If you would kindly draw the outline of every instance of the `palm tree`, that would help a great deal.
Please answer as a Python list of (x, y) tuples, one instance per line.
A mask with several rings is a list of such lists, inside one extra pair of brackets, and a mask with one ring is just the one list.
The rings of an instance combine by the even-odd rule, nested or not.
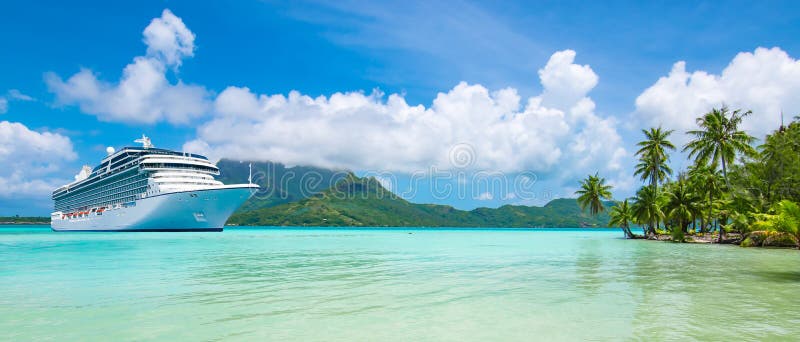
[(666, 212), (666, 216), (679, 223), (677, 229), (681, 229), (685, 234), (691, 219), (699, 213), (698, 205), (699, 197), (690, 190), (683, 176), (680, 176), (678, 181), (672, 184), (670, 191), (667, 193)]
[(582, 210), (584, 210), (588, 207), (591, 214), (595, 215), (605, 210), (602, 201), (611, 199), (611, 186), (605, 184), (605, 179), (600, 177), (599, 177), (597, 173), (594, 176), (590, 175), (585, 179), (581, 181), (581, 189), (575, 192), (579, 196), (577, 200)]
[(624, 200), (624, 201), (612, 207), (609, 214), (610, 216), (609, 226), (620, 226), (624, 233), (626, 238), (631, 239), (635, 238), (633, 234), (630, 229), (630, 225), (635, 219), (633, 212), (631, 208), (627, 199)]
[(695, 163), (699, 165), (709, 164), (714, 171), (721, 162), (723, 177), (728, 188), (730, 188), (730, 183), (727, 176), (727, 165), (735, 159), (737, 153), (748, 155), (755, 155), (756, 151), (751, 145), (756, 139), (738, 128), (744, 117), (753, 113), (749, 111), (743, 112), (740, 108), (730, 113), (726, 106), (719, 109), (713, 109), (696, 120), (700, 129), (686, 132), (695, 138), (684, 146), (683, 151), (689, 151), (689, 158), (695, 158)]
[(707, 210), (707, 215), (704, 219), (701, 214), (701, 231), (705, 231), (705, 221), (712, 225), (713, 219), (713, 211), (715, 196), (721, 196), (722, 187), (720, 175), (718, 171), (705, 165), (695, 165), (690, 168), (688, 173), (690, 181), (691, 181), (697, 190), (696, 194), (707, 198), (707, 203), (705, 207)]
[(774, 134), (768, 135), (764, 143), (757, 148), (761, 151), (760, 156), (761, 162), (778, 159), (785, 153), (785, 148), (790, 147), (788, 146), (795, 147), (797, 146), (791, 146), (795, 141), (782, 132), (779, 131)]
[[(758, 161), (765, 165), (763, 183), (765, 187), (764, 192), (767, 201), (771, 203), (786, 198), (787, 193), (786, 189), (797, 189), (796, 185), (786, 181), (792, 178), (788, 175), (796, 175), (797, 167), (798, 163), (797, 152), (800, 148), (800, 142), (797, 135), (781, 126), (781, 129), (772, 134), (767, 135), (763, 145), (757, 146), (760, 152)], [(796, 123), (792, 123), (789, 127), (796, 125)]]
[(675, 146), (667, 139), (673, 132), (673, 130), (664, 130), (660, 127), (642, 131), (647, 139), (638, 143), (639, 149), (636, 153), (639, 158), (639, 163), (636, 167), (634, 175), (639, 176), (644, 181), (648, 181), (657, 190), (659, 182), (664, 181), (668, 176), (672, 174), (672, 170), (667, 164), (669, 157), (666, 150), (675, 150)]
[(634, 199), (634, 203), (632, 206), (633, 213), (637, 223), (643, 224), (647, 224), (647, 229), (646, 234), (649, 238), (655, 236), (656, 232), (656, 228), (659, 221), (664, 218), (664, 214), (661, 208), (660, 199), (660, 195), (654, 186), (643, 186), (637, 193)]

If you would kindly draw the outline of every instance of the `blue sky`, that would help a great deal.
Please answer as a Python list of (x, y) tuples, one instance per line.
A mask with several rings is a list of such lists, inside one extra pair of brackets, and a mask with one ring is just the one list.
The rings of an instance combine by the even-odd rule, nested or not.
[[(580, 175), (599, 171), (617, 186), (619, 198), (630, 195), (637, 185), (630, 174), (632, 146), (639, 137), (639, 128), (660, 124), (681, 131), (703, 108), (724, 103), (757, 110), (750, 128), (755, 136), (768, 131), (779, 110), (800, 114), (795, 78), (800, 52), (800, 11), (794, 2), (676, 2), (653, 4), (634, 2), (335, 2), (239, 2), (143, 1), (132, 3), (31, 1), (4, 4), (0, 19), (5, 54), (0, 55), (0, 120), (10, 127), (0, 133), (1, 160), (7, 167), (0, 175), (0, 185), (25, 184), (0, 195), (0, 214), (47, 214), (51, 205), (45, 188), (71, 179), (83, 163), (93, 164), (103, 156), (105, 146), (124, 146), (144, 132), (159, 146), (176, 149), (197, 148), (216, 157), (243, 159), (248, 148), (263, 150), (256, 158), (350, 168), (363, 174), (392, 172), (397, 192), (410, 185), (411, 173), (427, 166), (448, 169), (441, 163), (458, 143), (470, 145), (477, 161), (461, 172), (500, 171), (512, 179), (527, 171), (537, 174), (536, 198), (523, 200), (476, 185), (469, 196), (433, 196), (430, 191), (417, 190), (411, 200), (452, 204), (461, 208), (515, 204), (540, 204), (552, 197), (568, 196)], [(198, 91), (195, 115), (176, 123), (168, 111), (187, 104), (188, 98), (152, 119), (129, 118), (66, 85), (59, 88), (45, 76), (55, 76), (64, 83), (83, 68), (91, 71), (98, 83), (113, 89), (123, 76), (123, 69), (138, 56), (152, 58), (142, 32), (168, 8), (194, 36), (190, 51), (178, 63), (162, 62), (168, 85), (185, 84)], [(459, 108), (482, 108), (473, 101), (486, 92), (493, 103), (487, 110), (503, 118), (560, 109), (564, 128), (540, 117), (518, 125), (483, 123), (480, 112), (460, 116)], [(235, 106), (259, 95), (290, 97), (290, 92), (313, 99), (324, 95), (326, 110), (294, 105), (267, 110), (264, 102), (250, 114), (231, 119), (230, 111), (248, 112)], [(420, 104), (430, 117), (401, 123), (372, 119), (373, 113), (401, 113)], [(332, 96), (338, 92), (352, 110), (338, 119), (320, 119), (337, 107)], [(214, 131), (240, 137), (238, 128), (267, 127), (251, 138), (219, 138)], [(518, 129), (531, 132), (523, 143), (502, 133)], [(569, 114), (581, 97), (589, 99), (592, 108)], [(405, 105), (396, 111), (389, 103), (392, 93), (403, 99)], [(552, 67), (550, 89), (540, 80), (547, 65)], [(685, 60), (686, 82), (676, 85), (683, 74), (674, 65)], [(512, 88), (516, 103), (494, 92)], [(61, 147), (31, 149), (41, 139)], [(289, 124), (297, 116), (309, 120), (303, 127)], [(376, 151), (374, 156), (364, 157), (362, 142)], [(420, 126), (440, 117), (447, 118), (423, 130)], [(384, 131), (385, 141), (363, 132)], [(542, 107), (528, 106), (530, 98), (542, 99)], [(675, 120), (678, 109), (688, 111), (684, 120)], [(575, 147), (593, 142), (603, 146), (585, 149)], [(316, 151), (315, 146), (333, 146), (337, 149)], [(483, 124), (493, 133), (474, 131)], [(282, 142), (256, 136), (278, 136)], [(675, 102), (677, 109), (659, 109)], [(591, 124), (605, 130), (586, 130)], [(559, 148), (558, 156), (546, 153)], [(524, 144), (540, 144), (541, 150)], [(680, 165), (681, 155), (672, 157)]]

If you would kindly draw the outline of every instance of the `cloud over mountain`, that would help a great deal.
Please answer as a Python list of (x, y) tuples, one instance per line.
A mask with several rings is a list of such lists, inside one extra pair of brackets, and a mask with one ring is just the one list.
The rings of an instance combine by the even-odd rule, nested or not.
[[(594, 112), (595, 104), (587, 95), (598, 82), (598, 77), (588, 65), (574, 64), (575, 51), (565, 50), (554, 53), (539, 73), (544, 89), (541, 95), (522, 100), (515, 88), (506, 88), (493, 91), (479, 84), (460, 83), (448, 91), (439, 93), (430, 106), (410, 106), (400, 94), (384, 95), (376, 91), (370, 94), (359, 92), (338, 93), (314, 98), (297, 92), (273, 95), (257, 94), (245, 87), (227, 87), (214, 101), (214, 118), (198, 128), (197, 139), (184, 145), (185, 150), (201, 151), (212, 156), (242, 159), (267, 159), (293, 164), (312, 164), (325, 167), (341, 167), (359, 170), (385, 170), (405, 172), (429, 171), (432, 166), (440, 170), (464, 168), (511, 172), (534, 171), (568, 179), (587, 170), (609, 173), (621, 171), (621, 158), (627, 156), (614, 119), (599, 116)], [(452, 156), (457, 146), (469, 146), (469, 163), (454, 163)]]

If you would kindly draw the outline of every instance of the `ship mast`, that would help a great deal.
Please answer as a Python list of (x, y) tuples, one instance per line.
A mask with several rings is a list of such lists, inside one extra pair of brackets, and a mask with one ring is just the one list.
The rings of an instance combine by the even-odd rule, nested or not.
[(140, 143), (141, 143), (143, 148), (146, 149), (152, 148), (154, 147), (152, 143), (151, 142), (150, 138), (143, 134), (142, 137), (143, 138), (137, 139), (133, 142)]

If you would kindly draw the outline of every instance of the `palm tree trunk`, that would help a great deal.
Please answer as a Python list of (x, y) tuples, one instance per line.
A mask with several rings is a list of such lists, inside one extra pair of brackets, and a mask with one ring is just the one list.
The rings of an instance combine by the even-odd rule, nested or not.
[[(654, 191), (657, 196), (658, 193), (658, 183), (655, 177), (656, 176), (653, 176), (651, 181), (651, 185), (653, 186)], [(656, 218), (655, 223), (655, 228), (653, 232), (655, 236), (655, 229), (656, 231), (659, 227), (659, 222), (658, 218)]]
[(630, 229), (628, 225), (626, 224), (627, 225), (622, 225), (622, 228), (624, 232), (626, 239), (632, 239), (634, 238), (633, 234)]
[[(726, 161), (724, 155), (721, 156), (723, 174), (726, 184), (726, 189), (730, 191), (730, 184), (727, 175)], [(719, 232), (718, 242), (722, 244), (724, 234), (724, 230), (720, 225), (718, 230)], [(718, 226), (718, 221), (717, 224)]]
[(724, 156), (721, 156), (722, 165), (723, 175), (724, 178), (726, 183), (726, 187), (730, 190), (730, 186), (729, 181), (727, 175), (727, 173), (726, 160)]
[(705, 223), (705, 219), (701, 213), (700, 218), (700, 231), (701, 233), (705, 233), (706, 232)]
[(708, 216), (709, 230), (710, 232), (713, 224), (713, 192), (710, 191), (709, 194), (709, 199)]

